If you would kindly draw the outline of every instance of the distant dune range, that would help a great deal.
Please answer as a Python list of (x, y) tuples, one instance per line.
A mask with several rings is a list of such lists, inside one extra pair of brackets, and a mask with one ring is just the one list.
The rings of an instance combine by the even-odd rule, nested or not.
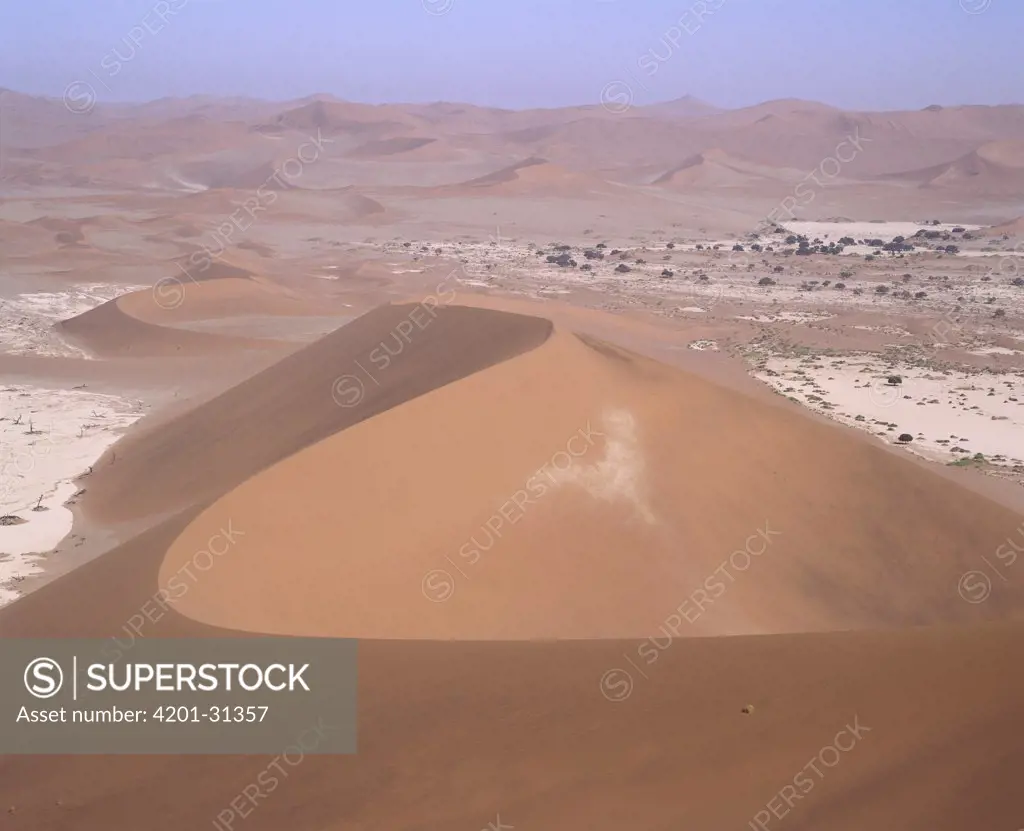
[[(11, 637), (118, 635), (171, 572), (229, 523), (238, 541), (172, 609), (146, 628), (145, 637), (239, 635), (246, 631), (360, 635), (359, 752), (351, 757), (308, 757), (246, 821), (248, 828), (477, 828), (499, 819), (512, 827), (744, 827), (803, 772), (815, 786), (792, 806), (791, 825), (852, 831), (869, 826), (963, 831), (983, 816), (992, 827), (1012, 827), (1021, 814), (1015, 775), (1024, 762), (1021, 651), (1020, 584), (1002, 587), (982, 607), (965, 604), (956, 594), (956, 577), (1003, 541), (1019, 518), (862, 439), (530, 316), (448, 305), (402, 349), (393, 337), (416, 306), (381, 307), (186, 414), (126, 438), (90, 479), (81, 507), (107, 523), (178, 512), (138, 537), (0, 611), (0, 635)], [(142, 816), (153, 831), (178, 831), (207, 824), (268, 765), (266, 759), (223, 757), (67, 757), (0, 758), (0, 793), (24, 825), (101, 831)], [(473, 563), (456, 550), (549, 461), (558, 479)], [(740, 547), (762, 552), (693, 623), (676, 622), (682, 639), (670, 640), (660, 625)], [(818, 628), (882, 628), (956, 621), (960, 627), (692, 639), (685, 635)], [(452, 571), (456, 592), (442, 604), (420, 594), (427, 568)], [(599, 684), (615, 669), (619, 683), (633, 679), (627, 699), (610, 702)], [(364, 397), (355, 403), (333, 380), (361, 372)], [(808, 764), (832, 744), (842, 761), (811, 774)], [(553, 460), (566, 447), (574, 452), (568, 468)], [(756, 533), (767, 525), (773, 532), (763, 550)], [(379, 367), (380, 346), (389, 345), (390, 365)]]
[[(5, 108), (6, 153), (4, 176), (13, 183), (111, 187), (136, 186), (180, 192), (202, 188), (242, 191), (256, 189), (306, 143), (306, 159), (314, 155), (310, 141), (322, 143), (301, 178), (287, 185), (305, 190), (333, 189), (374, 177), (352, 177), (353, 165), (386, 165), (393, 169), (384, 179), (391, 187), (418, 186), (422, 172), (414, 163), (492, 163), (495, 175), (509, 168), (522, 168), (517, 178), (495, 194), (528, 195), (548, 183), (564, 196), (572, 190), (569, 175), (589, 178), (576, 184), (584, 193), (599, 180), (645, 184), (670, 173), (669, 187), (712, 194), (720, 187), (758, 195), (777, 181), (805, 177), (831, 158), (841, 160), (841, 182), (869, 182), (874, 187), (892, 187), (892, 199), (916, 199), (902, 183), (957, 190), (957, 198), (982, 199), (991, 185), (995, 199), (1011, 200), (1019, 189), (1019, 143), (1024, 131), (1024, 106), (929, 107), (919, 111), (853, 112), (810, 101), (782, 100), (726, 111), (689, 97), (615, 114), (598, 105), (544, 110), (511, 111), (456, 103), (368, 105), (320, 95), (283, 103), (204, 98), (139, 105), (135, 119), (123, 109), (98, 106), (86, 122), (68, 120), (61, 104), (7, 92)], [(512, 159), (529, 160), (543, 157), (552, 167), (551, 182)], [(465, 195), (487, 196), (490, 192), (477, 189)]]

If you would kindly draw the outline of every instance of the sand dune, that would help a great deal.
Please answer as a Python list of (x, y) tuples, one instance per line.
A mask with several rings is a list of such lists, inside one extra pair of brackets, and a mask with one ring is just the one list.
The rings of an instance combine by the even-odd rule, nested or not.
[(144, 121), (127, 124), (121, 122), (103, 127), (80, 138), (35, 151), (34, 157), (48, 161), (72, 163), (85, 159), (95, 163), (101, 160), (119, 161), (134, 160), (149, 162), (155, 158), (182, 153), (210, 153), (237, 147), (246, 141), (249, 132), (243, 123), (209, 118), (198, 115), (158, 121)]
[(614, 190), (616, 186), (594, 175), (574, 172), (540, 157), (532, 157), (471, 180), (458, 184), (435, 189), (438, 193), (466, 195), (551, 195), (568, 197), (577, 196), (583, 197), (595, 193), (607, 193)]
[[(179, 357), (214, 354), (231, 350), (284, 348), (285, 345), (269, 341), (189, 331), (151, 324), (123, 310), (119, 298), (105, 303), (82, 314), (57, 324), (55, 328), (60, 334), (94, 355), (102, 358), (127, 357)], [(140, 305), (147, 298), (154, 306), (158, 302), (153, 290), (138, 293), (143, 297), (129, 302), (131, 308), (140, 314)]]
[(406, 128), (415, 122), (398, 107), (391, 105), (371, 105), (331, 100), (314, 100), (306, 104), (285, 111), (275, 118), (274, 124), (289, 129), (309, 132), (319, 130), (326, 134), (344, 134), (366, 138), (383, 138), (389, 133)]
[(790, 179), (800, 180), (800, 171), (789, 171), (756, 164), (734, 156), (719, 148), (713, 148), (690, 157), (680, 164), (654, 179), (652, 185), (676, 189), (691, 189), (725, 187), (751, 187), (759, 183)]
[(1024, 142), (1003, 141), (989, 143), (947, 164), (942, 164), (889, 177), (915, 182), (921, 187), (957, 189), (970, 188), (992, 194), (1020, 193), (1024, 187)]
[(393, 138), (370, 141), (357, 147), (348, 153), (349, 158), (361, 158), (365, 159), (394, 157), (396, 156), (404, 158), (410, 157), (423, 158), (423, 155), (415, 152), (436, 143), (436, 139), (430, 138), (398, 137)]
[[(414, 306), (383, 306), (298, 352), (206, 404), (149, 433), (130, 436), (117, 450), (117, 464), (105, 468), (94, 477), (82, 504), (86, 511), (107, 522), (144, 517), (212, 498), (268, 466), (344, 428), (541, 343), (551, 328), (546, 321), (493, 312), (482, 312), (456, 308), (437, 308), (435, 322), (410, 336), (415, 346), (407, 345), (409, 361), (398, 360), (378, 378), (379, 386), (364, 377), (364, 399), (356, 406), (339, 406), (349, 400), (351, 386), (334, 387), (337, 379), (361, 373), (356, 361), (372, 370), (374, 350), (381, 351), (382, 341), (396, 351), (396, 326), (408, 327), (410, 318), (431, 320), (428, 314)], [(160, 478), (145, 474), (159, 467)]]
[(1006, 234), (1012, 236), (1017, 236), (1024, 235), (1024, 217), (1019, 217), (1014, 220), (991, 227), (988, 231), (993, 234)]
[(7, 256), (33, 256), (47, 253), (53, 250), (55, 244), (60, 244), (56, 238), (56, 233), (63, 233), (69, 230), (74, 240), (81, 236), (80, 229), (67, 229), (55, 232), (38, 222), (20, 223), (0, 220), (0, 242)]
[(313, 315), (325, 313), (323, 306), (298, 298), (295, 293), (267, 281), (235, 277), (224, 277), (191, 283), (183, 278), (180, 288), (182, 293), (181, 302), (174, 304), (155, 302), (152, 291), (135, 292), (117, 299), (121, 311), (141, 321), (161, 325), (171, 325), (179, 322), (237, 317), (249, 315)]
[[(406, 403), (328, 437), (245, 482), (210, 508), (171, 547), (161, 573), (173, 573), (209, 533), (207, 519), (229, 515), (252, 529), (260, 568), (243, 559), (227, 564), (182, 602), (183, 613), (216, 626), (235, 629), (378, 638), (494, 639), (640, 637), (699, 591), (712, 605), (681, 627), (685, 634), (746, 634), (969, 621), (1013, 612), (1020, 589), (981, 607), (964, 603), (956, 588), (959, 577), (976, 564), (977, 552), (993, 552), (1021, 523), (1020, 517), (830, 426), (815, 423), (606, 345), (556, 333), (545, 345), (422, 397), (393, 393)], [(704, 582), (739, 550), (733, 583), (709, 590)], [(412, 346), (380, 380), (388, 383), (421, 357)], [(317, 566), (294, 572), (291, 550), (305, 551)], [(386, 521), (398, 509), (404, 523)], [(483, 312), (459, 309), (469, 320)]]

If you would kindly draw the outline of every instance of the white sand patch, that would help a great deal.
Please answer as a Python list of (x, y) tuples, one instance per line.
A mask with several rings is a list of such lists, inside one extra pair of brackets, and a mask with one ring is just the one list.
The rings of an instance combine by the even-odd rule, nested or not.
[(769, 323), (782, 322), (798, 324), (821, 321), (833, 318), (836, 315), (820, 313), (788, 312), (780, 312), (776, 313), (762, 313), (754, 315), (736, 316), (736, 319), (756, 322)]
[(110, 284), (87, 284), (68, 287), (66, 291), (21, 294), (9, 299), (0, 299), (0, 351), (12, 354), (27, 354), (62, 357), (91, 358), (86, 353), (65, 341), (53, 328), (56, 323), (76, 316), (129, 292), (143, 290), (148, 286), (129, 286)]
[(811, 239), (817, 237), (834, 241), (847, 236), (855, 239), (870, 238), (879, 238), (888, 241), (897, 236), (903, 236), (909, 239), (922, 230), (930, 231), (951, 232), (953, 228), (959, 227), (972, 232), (981, 229), (983, 226), (952, 223), (942, 223), (935, 225), (904, 221), (888, 221), (884, 222), (854, 221), (828, 222), (820, 221), (792, 221), (783, 223), (784, 227), (794, 235), (804, 235)]
[[(887, 364), (874, 354), (837, 358), (821, 356), (811, 359), (769, 358), (764, 371), (755, 375), (780, 392), (843, 423), (870, 431), (892, 444), (903, 433), (914, 437), (906, 446), (909, 450), (932, 460), (947, 462), (983, 454), (990, 463), (1010, 465), (1024, 464), (1024, 378), (1018, 373), (999, 374), (962, 371), (935, 371), (913, 366)], [(889, 376), (899, 376), (901, 384), (889, 384)]]
[(879, 333), (902, 338), (909, 337), (913, 334), (902, 327), (894, 326), (888, 326), (856, 325), (851, 328), (858, 330)]
[(977, 355), (981, 356), (986, 355), (1017, 355), (1024, 354), (1022, 351), (996, 346), (992, 346), (973, 350), (969, 350), (969, 354)]
[[(32, 555), (51, 551), (71, 531), (71, 512), (62, 506), (78, 490), (73, 478), (87, 470), (124, 431), (143, 414), (139, 406), (118, 397), (84, 392), (9, 385), (0, 391), (0, 515), (18, 517), (24, 524), (0, 525), (0, 606), (17, 597), (9, 584), (38, 570)], [(38, 505), (47, 510), (34, 510)]]
[(617, 410), (604, 414), (603, 421), (605, 444), (604, 457), (593, 465), (578, 465), (574, 463), (566, 469), (554, 471), (553, 475), (557, 481), (579, 485), (597, 499), (608, 502), (623, 500), (632, 504), (640, 516), (648, 523), (655, 523), (656, 519), (645, 498), (643, 483), (644, 460), (637, 437), (635, 419), (628, 411)]
[(697, 351), (719, 351), (719, 347), (716, 341), (704, 339), (695, 341), (688, 344), (688, 348)]
[(16, 525), (0, 525), (0, 542), (4, 550), (0, 554), (0, 608), (20, 597), (16, 587), (24, 578), (42, 572), (37, 563), (40, 558), (32, 554), (51, 550), (72, 530), (73, 514), (64, 504), (77, 492), (74, 483), (63, 483), (52, 493), (23, 515), (18, 516), (26, 522)]
[(183, 192), (190, 193), (198, 193), (208, 191), (210, 187), (201, 183), (191, 182), (185, 179), (177, 173), (172, 172), (168, 174), (171, 181), (180, 186)]
[(675, 310), (682, 312), (691, 313), (698, 313), (703, 314), (707, 313), (707, 310), (703, 308), (695, 306), (688, 306), (686, 307), (679, 307)]

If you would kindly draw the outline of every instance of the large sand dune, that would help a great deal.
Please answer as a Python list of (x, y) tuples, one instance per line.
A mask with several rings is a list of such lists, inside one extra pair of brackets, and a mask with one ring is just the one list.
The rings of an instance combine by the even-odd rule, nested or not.
[[(174, 543), (162, 570), (170, 575), (210, 536), (209, 522), (226, 515), (252, 529), (254, 558), (228, 562), (182, 602), (186, 614), (224, 628), (373, 638), (490, 639), (638, 637), (652, 631), (684, 602), (690, 609), (682, 634), (740, 634), (927, 624), (1010, 614), (1021, 592), (1005, 592), (981, 608), (965, 603), (956, 590), (958, 578), (1015, 531), (1020, 518), (858, 438), (595, 341), (558, 333), (542, 347), (420, 397), (393, 393), (403, 404), (327, 438), (250, 479), (219, 501)], [(422, 358), (414, 344), (380, 377), (383, 383)], [(304, 551), (308, 568), (294, 569), (294, 550)], [(469, 319), (485, 312), (460, 308)], [(404, 523), (387, 521), (397, 510)]]
[(954, 189), (972, 188), (977, 192), (996, 194), (1011, 194), (1024, 192), (1024, 141), (1002, 141), (989, 143), (949, 163), (911, 171), (891, 177), (916, 182), (920, 187)]
[[(96, 356), (104, 358), (177, 357), (218, 354), (231, 350), (279, 348), (283, 345), (271, 341), (190, 331), (152, 324), (124, 309), (119, 298), (107, 302), (82, 314), (59, 323), (54, 327), (59, 333)], [(126, 302), (128, 308), (134, 308), (141, 316), (140, 307), (147, 302), (157, 305), (157, 298), (153, 290), (138, 292), (140, 297)]]
[(531, 157), (525, 160), (463, 183), (436, 189), (438, 193), (466, 195), (528, 195), (586, 196), (598, 193), (609, 193), (617, 187), (595, 175), (574, 172), (540, 157)]
[(680, 190), (726, 187), (753, 187), (760, 183), (777, 183), (781, 180), (798, 180), (802, 177), (799, 171), (776, 169), (763, 165), (755, 164), (734, 156), (718, 148), (713, 148), (690, 157), (677, 166), (670, 169), (655, 179), (653, 185)]

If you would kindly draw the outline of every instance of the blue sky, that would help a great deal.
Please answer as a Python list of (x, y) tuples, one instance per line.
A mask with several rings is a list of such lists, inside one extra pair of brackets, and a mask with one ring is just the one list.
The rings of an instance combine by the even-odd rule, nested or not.
[(0, 11), (0, 87), (59, 97), (74, 80), (92, 84), (102, 101), (129, 101), (201, 93), (287, 99), (322, 91), (358, 101), (461, 101), (514, 108), (596, 103), (608, 82), (625, 81), (634, 90), (637, 104), (691, 95), (731, 108), (783, 97), (807, 98), (853, 109), (919, 108), (933, 103), (1024, 103), (1024, 0), (623, 0), (150, 0), (30, 0), (4, 3)]

